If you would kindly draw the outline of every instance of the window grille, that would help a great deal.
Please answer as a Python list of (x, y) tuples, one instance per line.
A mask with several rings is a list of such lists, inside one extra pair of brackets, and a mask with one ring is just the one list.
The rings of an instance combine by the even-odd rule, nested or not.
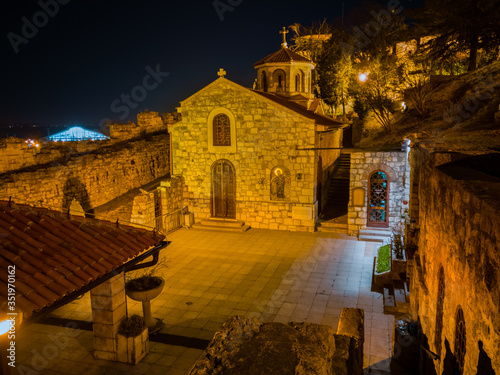
[(213, 122), (213, 146), (231, 146), (230, 122), (230, 120), (228, 116), (224, 114), (219, 114), (214, 117)]

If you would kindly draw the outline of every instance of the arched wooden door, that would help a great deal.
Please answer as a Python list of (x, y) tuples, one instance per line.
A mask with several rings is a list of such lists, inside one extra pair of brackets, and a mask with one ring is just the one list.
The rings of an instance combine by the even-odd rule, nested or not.
[(370, 175), (369, 181), (368, 212), (368, 219), (367, 226), (372, 227), (388, 227), (389, 184), (387, 174), (381, 171), (376, 171)]
[(212, 169), (212, 196), (211, 194), (212, 217), (221, 218), (230, 218), (234, 219), (236, 216), (236, 183), (234, 166), (227, 160), (219, 160), (213, 164)]

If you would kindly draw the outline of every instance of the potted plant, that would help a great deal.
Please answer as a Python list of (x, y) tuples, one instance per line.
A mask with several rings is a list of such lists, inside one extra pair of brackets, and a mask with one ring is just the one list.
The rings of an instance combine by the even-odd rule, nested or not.
[(163, 324), (161, 320), (156, 318), (152, 318), (150, 301), (158, 296), (164, 288), (165, 282), (163, 278), (155, 275), (160, 269), (167, 267), (165, 259), (156, 264), (156, 266), (148, 268), (146, 271), (134, 278), (126, 278), (128, 279), (125, 285), (125, 291), (127, 296), (133, 300), (142, 302), (145, 324), (151, 334), (163, 328)]
[(393, 229), (391, 237), (391, 248), (392, 252), (391, 263), (391, 269), (394, 274), (399, 276), (402, 274), (406, 273), (406, 259), (404, 238), (402, 226), (397, 226), (399, 227)]
[(119, 324), (117, 336), (117, 361), (135, 365), (140, 362), (149, 351), (149, 338), (147, 326), (145, 324), (144, 318), (138, 315), (133, 315), (130, 317), (125, 317)]

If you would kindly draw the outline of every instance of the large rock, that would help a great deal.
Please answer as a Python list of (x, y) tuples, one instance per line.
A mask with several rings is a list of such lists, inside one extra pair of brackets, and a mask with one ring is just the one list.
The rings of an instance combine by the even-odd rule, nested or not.
[(334, 375), (352, 374), (353, 338), (345, 335), (337, 335), (334, 327), (308, 323), (262, 323), (256, 320), (242, 317), (230, 317), (216, 334), (202, 357), (195, 363), (189, 374), (194, 375), (214, 374), (233, 375), (283, 374), (312, 375)]

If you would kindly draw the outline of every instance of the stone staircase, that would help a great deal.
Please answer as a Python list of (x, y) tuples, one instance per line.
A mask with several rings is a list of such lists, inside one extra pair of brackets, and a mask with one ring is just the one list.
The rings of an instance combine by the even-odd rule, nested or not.
[[(347, 208), (349, 200), (350, 170), (350, 153), (341, 153), (339, 160), (339, 166), (331, 178), (328, 191), (328, 195), (326, 204), (320, 217), (324, 221), (331, 221), (332, 219), (339, 218), (347, 214)], [(327, 228), (327, 226), (323, 226), (323, 222), (322, 227)]]
[(251, 227), (243, 222), (243, 221), (231, 219), (223, 219), (212, 218), (208, 219), (203, 219), (199, 222), (194, 224), (192, 228), (199, 230), (211, 230), (216, 231), (235, 232), (239, 232), (243, 231), (244, 232), (250, 229)]
[(394, 280), (392, 284), (388, 284), (384, 285), (383, 293), (384, 309), (384, 314), (394, 314), (392, 315), (407, 314), (409, 311), (409, 292), (408, 283), (402, 280)]
[(359, 234), (358, 240), (361, 241), (373, 242), (390, 243), (391, 230), (386, 228), (368, 228), (366, 229), (362, 229)]
[(337, 233), (347, 234), (348, 232), (348, 226), (347, 222), (323, 221), (319, 221), (316, 228), (318, 232), (322, 232)]

